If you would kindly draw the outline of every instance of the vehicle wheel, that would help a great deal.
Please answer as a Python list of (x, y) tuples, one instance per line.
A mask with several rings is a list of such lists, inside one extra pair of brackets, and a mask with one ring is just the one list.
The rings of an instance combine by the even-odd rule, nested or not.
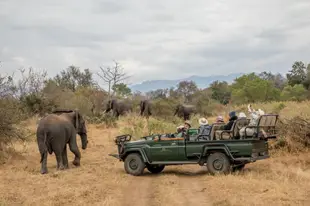
[(243, 169), (245, 166), (245, 164), (240, 164), (242, 165), (233, 166), (232, 171), (233, 169), (233, 172), (239, 171)]
[(136, 176), (143, 174), (143, 171), (145, 167), (145, 164), (142, 159), (140, 154), (136, 153), (131, 153), (133, 154), (129, 154), (125, 159), (124, 164), (125, 171), (129, 174)]
[(154, 174), (157, 174), (163, 171), (165, 167), (165, 165), (149, 165), (149, 164), (145, 167), (147, 167), (148, 171)]
[(228, 158), (225, 154), (218, 152), (210, 154), (207, 160), (207, 167), (208, 171), (212, 174), (226, 174), (230, 172), (231, 165), (230, 162)]

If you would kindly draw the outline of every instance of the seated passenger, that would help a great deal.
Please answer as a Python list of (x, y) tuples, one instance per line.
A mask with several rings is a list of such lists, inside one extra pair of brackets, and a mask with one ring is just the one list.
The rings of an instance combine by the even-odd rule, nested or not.
[(222, 116), (218, 116), (216, 119), (215, 123), (224, 123), (224, 120)]
[(199, 121), (200, 127), (198, 129), (199, 133), (198, 131), (198, 135), (208, 136), (210, 135), (211, 127), (208, 123), (208, 120), (205, 118), (200, 118)]
[(229, 116), (230, 118), (228, 123), (220, 127), (220, 130), (217, 130), (215, 133), (215, 135), (216, 139), (220, 139), (220, 135), (223, 130), (231, 130), (232, 127), (234, 123), (234, 121), (238, 119), (237, 115), (236, 117), (236, 113), (237, 112), (233, 111), (229, 113)]
[[(259, 123), (258, 122), (260, 116), (265, 114), (265, 112), (264, 111), (260, 109), (257, 111), (253, 110), (250, 104), (248, 106), (248, 110), (250, 114), (251, 118), (248, 126), (255, 126)], [(254, 133), (256, 129), (257, 128), (247, 128), (246, 131), (246, 135), (248, 136), (252, 136)], [(244, 127), (240, 129), (239, 133), (241, 138), (243, 138), (245, 135), (245, 128), (247, 127)]]
[(238, 116), (238, 119), (246, 119), (247, 117), (244, 112), (240, 112)]
[(185, 121), (184, 125), (182, 125), (178, 127), (177, 128), (177, 137), (184, 137), (187, 132), (187, 130), (191, 128), (191, 125), (189, 121)]

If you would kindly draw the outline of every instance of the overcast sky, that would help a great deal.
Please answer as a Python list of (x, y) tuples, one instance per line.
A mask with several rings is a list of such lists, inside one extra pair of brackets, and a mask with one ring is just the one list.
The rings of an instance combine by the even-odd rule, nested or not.
[(197, 0), (193, 1), (185, 0), (127, 0), (121, 1), (109, 0), (0, 0), (0, 48), (1, 74), (14, 72), (21, 67), (31, 67), (46, 69), (50, 76), (73, 64), (82, 68), (89, 68), (94, 72), (98, 71), (100, 66), (107, 66), (113, 64), (113, 59), (117, 60), (132, 77), (130, 82), (139, 82), (144, 80), (184, 78), (193, 75), (202, 75), (225, 74), (239, 72), (261, 71), (284, 72), (288, 71), (295, 60), (310, 62), (310, 0)]

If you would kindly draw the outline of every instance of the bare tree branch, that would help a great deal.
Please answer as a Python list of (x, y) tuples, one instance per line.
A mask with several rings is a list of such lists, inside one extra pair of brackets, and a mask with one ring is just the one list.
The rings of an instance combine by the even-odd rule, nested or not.
[[(101, 73), (98, 72), (97, 74), (107, 85), (108, 83), (108, 89), (109, 97), (111, 97), (111, 90), (114, 86), (115, 85), (120, 83), (126, 79), (127, 79), (131, 76), (129, 76), (125, 73), (123, 69), (117, 61), (113, 60), (114, 64), (115, 64), (112, 68), (110, 67), (105, 67), (107, 68), (100, 67)], [(114, 91), (113, 94), (114, 96)]]

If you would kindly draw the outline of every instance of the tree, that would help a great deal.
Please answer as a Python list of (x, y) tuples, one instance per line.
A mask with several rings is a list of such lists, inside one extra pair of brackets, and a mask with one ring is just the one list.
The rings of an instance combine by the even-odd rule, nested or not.
[[(130, 77), (124, 72), (122, 67), (120, 66), (118, 62), (114, 61), (115, 65), (113, 67), (109, 67), (105, 68), (101, 67), (100, 68), (102, 74), (98, 73), (97, 74), (107, 85), (108, 83), (108, 90), (109, 98), (111, 98), (111, 89), (113, 89), (114, 85), (118, 84), (125, 80), (126, 79)], [(113, 92), (113, 96), (114, 94), (116, 92)]]
[(251, 74), (244, 75), (240, 77), (235, 80), (235, 83), (232, 84), (232, 97), (236, 103), (250, 103), (268, 101), (275, 100), (279, 99), (280, 95), (280, 90), (274, 87), (271, 83), (272, 82), (262, 79), (254, 73), (249, 73)]
[(292, 70), (290, 70), (287, 74), (288, 84), (291, 86), (293, 86), (297, 84), (303, 84), (304, 82), (307, 78), (306, 67), (304, 63), (300, 61), (296, 61), (292, 66)]
[(281, 94), (281, 96), (282, 100), (287, 101), (291, 100), (296, 101), (302, 101), (306, 99), (307, 97), (307, 91), (303, 86), (302, 84), (296, 84), (293, 86), (287, 85), (283, 90)]
[(95, 85), (94, 80), (93, 82), (92, 74), (89, 69), (84, 69), (84, 71), (82, 73), (79, 68), (74, 66), (70, 66), (65, 70), (61, 71), (61, 73), (56, 75), (57, 76), (53, 78), (53, 80), (56, 84), (58, 86), (65, 89), (68, 89), (74, 92), (77, 90), (77, 87), (91, 87)]
[(229, 101), (231, 97), (231, 93), (230, 88), (227, 82), (225, 81), (222, 82), (216, 81), (210, 85), (211, 92), (212, 90), (212, 96), (211, 94), (212, 99), (213, 99), (220, 102), (221, 104), (225, 104)]
[(118, 83), (120, 84), (114, 84), (112, 88), (113, 92), (118, 96), (127, 97), (129, 95), (131, 95), (131, 89), (127, 87), (127, 85), (123, 83)]
[(181, 81), (177, 86), (177, 87), (176, 91), (179, 96), (183, 96), (185, 102), (189, 102), (191, 101), (192, 97), (195, 93), (195, 92), (199, 91), (199, 90), (195, 82), (193, 81)]
[(168, 94), (168, 89), (158, 89), (154, 91), (150, 91), (146, 93), (146, 96), (151, 99), (166, 99)]
[(262, 78), (264, 80), (270, 81), (274, 86), (274, 87), (279, 89), (282, 90), (283, 90), (284, 86), (285, 86), (286, 80), (280, 73), (274, 74), (270, 73), (272, 72), (267, 72), (265, 71), (261, 73), (260, 72), (259, 77)]

